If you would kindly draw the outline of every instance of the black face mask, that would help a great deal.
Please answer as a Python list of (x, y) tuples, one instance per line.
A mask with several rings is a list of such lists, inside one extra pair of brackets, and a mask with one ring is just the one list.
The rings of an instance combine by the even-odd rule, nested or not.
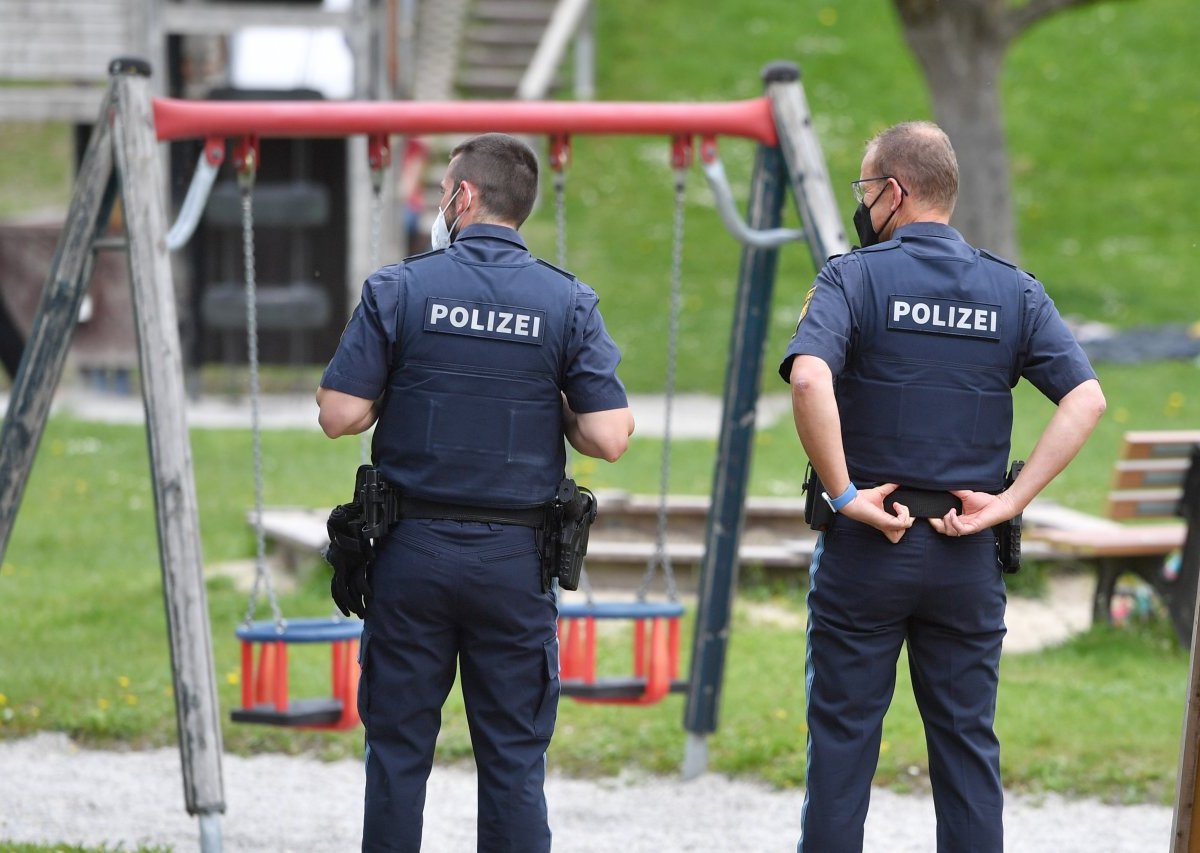
[(864, 203), (859, 202), (853, 214), (853, 223), (860, 242), (860, 247), (866, 247), (874, 245), (878, 242), (878, 234), (874, 229), (871, 221), (870, 210)]
[[(860, 242), (860, 247), (864, 248), (877, 244), (880, 239), (879, 232), (874, 229), (869, 211), (884, 193), (880, 193), (869, 207), (860, 201), (853, 215), (853, 223)], [(897, 211), (893, 210), (881, 227), (885, 227)]]

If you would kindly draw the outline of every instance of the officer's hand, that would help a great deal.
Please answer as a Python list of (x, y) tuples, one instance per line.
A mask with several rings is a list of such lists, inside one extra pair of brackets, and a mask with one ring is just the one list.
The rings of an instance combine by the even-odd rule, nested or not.
[(1005, 493), (995, 495), (985, 492), (966, 490), (956, 490), (951, 493), (962, 500), (963, 507), (961, 514), (953, 509), (940, 519), (929, 519), (930, 523), (938, 533), (954, 537), (971, 535), (1015, 517), (1019, 511)]
[(898, 488), (898, 484), (885, 484), (871, 489), (860, 490), (853, 500), (841, 510), (842, 514), (878, 529), (894, 544), (899, 542), (905, 533), (912, 525), (914, 520), (911, 516), (907, 507), (898, 503), (894, 504), (895, 516), (884, 507), (884, 499)]

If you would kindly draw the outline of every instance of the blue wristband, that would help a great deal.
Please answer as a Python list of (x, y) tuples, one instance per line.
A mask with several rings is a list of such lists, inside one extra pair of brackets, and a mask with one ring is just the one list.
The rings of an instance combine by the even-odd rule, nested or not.
[(834, 512), (839, 512), (857, 496), (858, 490), (852, 481), (847, 488), (841, 495), (836, 498), (832, 498), (826, 493), (822, 493), (823, 497)]

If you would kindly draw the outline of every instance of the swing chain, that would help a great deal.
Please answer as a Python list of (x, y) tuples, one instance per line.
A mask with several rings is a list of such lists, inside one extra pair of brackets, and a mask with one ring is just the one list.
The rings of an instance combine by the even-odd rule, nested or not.
[(554, 174), (553, 182), (555, 199), (557, 265), (562, 269), (566, 269), (567, 259), (565, 190), (566, 186), (565, 169), (570, 160), (570, 138), (564, 134), (551, 135), (549, 150), (549, 163)]
[(673, 569), (667, 549), (667, 506), (670, 477), (673, 403), (675, 392), (678, 334), (682, 300), (682, 270), (687, 172), (691, 162), (691, 140), (680, 136), (674, 141), (675, 193), (670, 291), (667, 362), (664, 409), (664, 425), (660, 471), (659, 508), (658, 506), (655, 552), (648, 565), (638, 592), (638, 599), (644, 601), (658, 567), (662, 569), (668, 597), (672, 601), (678, 601), (678, 596)]
[[(382, 258), (383, 183), (386, 170), (391, 162), (390, 142), (386, 136), (370, 136), (368, 143), (368, 155), (373, 195), (370, 217), (370, 227), (368, 251), (368, 266), (371, 273), (379, 269)], [(360, 465), (370, 465), (370, 453), (371, 447), (370, 430), (363, 430), (360, 439)]]
[(562, 269), (566, 269), (567, 255), (566, 228), (565, 175), (562, 171), (556, 171), (553, 179), (555, 198), (557, 264)]
[(265, 532), (263, 523), (264, 491), (263, 458), (261, 443), (260, 388), (258, 342), (254, 229), (252, 198), (257, 158), (257, 142), (245, 143), (245, 156), (238, 158), (238, 181), (241, 192), (246, 303), (248, 372), (251, 407), (251, 429), (255, 496), (254, 525), (256, 545), (255, 578), (244, 622), (247, 626), (251, 625), (256, 611), (260, 589), (264, 587), (278, 632), (282, 633), (286, 626), (266, 563)]

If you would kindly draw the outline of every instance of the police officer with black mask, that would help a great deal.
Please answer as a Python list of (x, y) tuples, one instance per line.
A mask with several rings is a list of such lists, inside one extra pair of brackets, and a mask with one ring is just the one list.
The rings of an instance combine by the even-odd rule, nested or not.
[(433, 250), (379, 270), (370, 277), (317, 393), (321, 425), (329, 437), (360, 433), (375, 424), (372, 461), (400, 498), (401, 516), (375, 550), (361, 650), (359, 709), (366, 731), (366, 788), (363, 851), (419, 851), (422, 814), (442, 711), (458, 667), (478, 775), (478, 851), (549, 851), (551, 847), (544, 792), (545, 756), (555, 724), (559, 696), (556, 588), (543, 580), (538, 529), (522, 522), (554, 498), (565, 469), (564, 436), (579, 453), (613, 462), (624, 453), (634, 424), (617, 370), (620, 353), (605, 328), (594, 290), (530, 254), (517, 232), (536, 200), (539, 163), (529, 146), (513, 136), (492, 133), (471, 138), (454, 148), (441, 187), (443, 192), (432, 235)]
[[(810, 577), (806, 675), (808, 743), (807, 779), (798, 850), (802, 853), (861, 851), (866, 813), (901, 646), (906, 643), (914, 692), (925, 727), (939, 852), (986, 853), (1003, 850), (1002, 791), (994, 723), (1006, 596), (993, 528), (1014, 518), (1075, 456), (1104, 412), (1105, 399), (1089, 363), (1039, 282), (1027, 272), (970, 245), (948, 224), (959, 189), (957, 161), (947, 136), (933, 123), (909, 122), (885, 130), (868, 143), (854, 191), (860, 203), (853, 218), (863, 247), (829, 260), (817, 277), (779, 371), (791, 387), (796, 430), (822, 485), (830, 517), (813, 556)], [(1005, 488), (1012, 419), (1011, 389), (1023, 377), (1058, 406), (1016, 480)]]

